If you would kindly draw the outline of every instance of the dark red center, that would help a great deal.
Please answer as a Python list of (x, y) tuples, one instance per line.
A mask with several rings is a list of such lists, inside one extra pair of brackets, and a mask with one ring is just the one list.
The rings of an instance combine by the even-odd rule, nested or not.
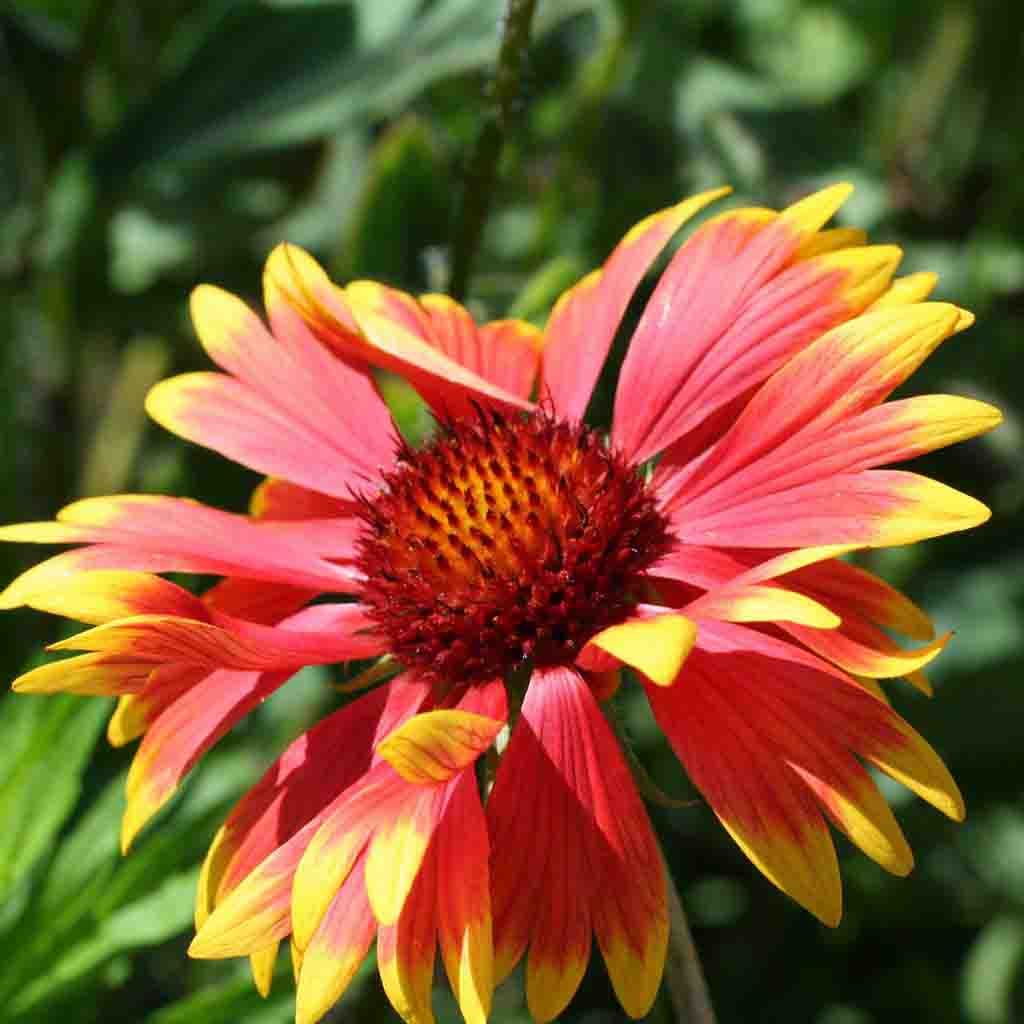
[(359, 566), (367, 578), (363, 596), (398, 660), (442, 682), (456, 683), (502, 676), (528, 659), (540, 666), (571, 663), (588, 640), (601, 629), (623, 620), (635, 604), (636, 577), (668, 549), (667, 526), (639, 475), (586, 427), (560, 422), (543, 413), (513, 417), (483, 411), (476, 417), (443, 425), (437, 437), (422, 450), (403, 452), (396, 468), (384, 477), (384, 490), (361, 504), (366, 527), (360, 542)]

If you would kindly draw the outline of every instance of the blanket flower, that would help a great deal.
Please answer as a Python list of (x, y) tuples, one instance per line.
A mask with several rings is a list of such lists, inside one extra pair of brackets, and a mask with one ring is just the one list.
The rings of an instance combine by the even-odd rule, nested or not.
[[(250, 956), (257, 985), (267, 990), (279, 944), (289, 938), (297, 980), (297, 1020), (312, 1024), (341, 996), (374, 941), (385, 992), (407, 1022), (429, 1022), (437, 951), (466, 1021), (486, 1020), (494, 987), (524, 958), (527, 1005), (537, 1022), (556, 1018), (579, 987), (595, 938), (617, 996), (631, 1018), (648, 1013), (660, 985), (668, 935), (665, 864), (618, 738), (601, 709), (625, 679), (642, 687), (663, 733), (713, 813), (765, 877), (830, 926), (841, 918), (841, 888), (829, 824), (890, 872), (907, 874), (913, 854), (867, 767), (886, 773), (955, 820), (965, 813), (960, 793), (938, 756), (889, 705), (877, 680), (902, 677), (927, 690), (922, 668), (946, 645), (922, 610), (877, 577), (840, 557), (858, 549), (906, 544), (981, 524), (990, 514), (979, 502), (927, 477), (886, 467), (993, 428), (1000, 413), (979, 401), (941, 394), (885, 401), (941, 342), (971, 325), (969, 312), (928, 299), (934, 275), (893, 278), (901, 253), (852, 229), (824, 227), (851, 190), (838, 184), (779, 211), (742, 207), (706, 219), (675, 252), (641, 313), (620, 371), (608, 435), (586, 424), (585, 411), (637, 285), (678, 229), (727, 190), (708, 191), (646, 218), (626, 235), (606, 262), (559, 298), (543, 331), (516, 319), (479, 324), (461, 304), (439, 294), (414, 297), (373, 281), (337, 286), (305, 251), (283, 244), (270, 254), (264, 277), (265, 322), (234, 295), (204, 284), (191, 297), (194, 328), (218, 371), (185, 374), (156, 385), (146, 407), (166, 429), (266, 475), (243, 516), (172, 497), (129, 495), (75, 501), (50, 522), (3, 527), (0, 539), (74, 546), (20, 575), (0, 597), (91, 625), (53, 648), (81, 652), (23, 674), (15, 690), (117, 696), (108, 736), (115, 745), (143, 737), (128, 774), (125, 849), (209, 748), (303, 666), (376, 658), (360, 680), (371, 687), (297, 738), (234, 809), (215, 838), (200, 877), (193, 956)], [(402, 441), (376, 385), (375, 370), (402, 374), (436, 414), (437, 431), (418, 449)], [(212, 574), (221, 579), (199, 596), (163, 578), (165, 572)]]

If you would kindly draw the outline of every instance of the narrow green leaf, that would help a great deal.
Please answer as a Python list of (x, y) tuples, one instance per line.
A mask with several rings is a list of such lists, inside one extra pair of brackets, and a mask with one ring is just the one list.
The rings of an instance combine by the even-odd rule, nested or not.
[(0, 715), (0, 749), (4, 749), (6, 770), (0, 779), (0, 820), (5, 824), (0, 836), (0, 898), (4, 897), (46, 851), (77, 801), (81, 788), (81, 776), (109, 709), (109, 702), (71, 697), (38, 698), (12, 695), (4, 698)]
[[(149, 1015), (145, 1024), (234, 1024), (240, 1020), (250, 1024), (281, 1024), (292, 1019), (294, 1014), (294, 990), (285, 977), (286, 969), (279, 970), (281, 977), (275, 981), (275, 989), (267, 1001), (260, 998), (247, 968), (238, 976), (225, 983), (204, 989), (180, 1001)], [(285, 963), (287, 958), (281, 956), (278, 965)]]
[(59, 957), (52, 958), (38, 975), (11, 998), (9, 1009), (14, 1015), (31, 1011), (50, 998), (59, 996), (62, 992), (100, 967), (116, 954), (161, 942), (184, 930), (191, 923), (193, 898), (197, 871), (193, 871), (169, 878), (148, 896), (115, 912), (101, 922), (95, 932), (83, 941), (64, 950)]
[[(178, 72), (158, 86), (153, 95), (107, 139), (95, 158), (99, 179), (109, 187), (118, 187), (129, 175), (164, 162), (185, 166), (240, 152), (282, 146), (337, 132), (354, 119), (389, 116), (399, 111), (428, 86), (441, 79), (488, 65), (494, 59), (502, 0), (440, 0), (413, 19), (375, 17), (362, 29), (349, 2), (276, 6), (263, 3), (244, 3), (230, 9)], [(558, 5), (539, 20), (537, 33), (594, 4), (592, 0), (576, 0)], [(404, 3), (399, 10), (407, 17), (412, 7)]]

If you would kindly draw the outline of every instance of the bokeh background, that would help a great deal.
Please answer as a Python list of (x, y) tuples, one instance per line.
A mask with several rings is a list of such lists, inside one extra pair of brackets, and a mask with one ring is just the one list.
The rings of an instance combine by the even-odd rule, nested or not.
[[(927, 459), (924, 470), (989, 502), (994, 521), (976, 532), (870, 556), (870, 565), (913, 594), (956, 638), (931, 672), (938, 693), (930, 702), (893, 683), (894, 701), (946, 757), (968, 798), (969, 821), (958, 828), (893, 786), (890, 793), (919, 861), (911, 879), (896, 881), (841, 843), (847, 912), (837, 931), (824, 929), (757, 875), (703, 806), (652, 811), (692, 920), (721, 1021), (799, 1024), (1007, 1024), (1024, 1019), (1024, 689), (1022, 685), (1024, 310), (1024, 6), (1009, 0), (720, 0), (539, 0), (524, 86), (469, 295), (476, 312), (543, 320), (557, 292), (600, 261), (632, 222), (694, 190), (731, 182), (736, 201), (778, 206), (837, 178), (858, 186), (840, 217), (906, 249), (904, 268), (940, 271), (940, 294), (977, 311), (978, 325), (936, 353), (912, 387), (974, 395), (1001, 405), (1007, 421), (995, 434)], [(134, 489), (195, 496), (234, 511), (243, 509), (255, 476), (146, 423), (143, 394), (160, 376), (204, 365), (185, 313), (190, 287), (211, 280), (258, 301), (261, 261), (282, 238), (310, 247), (339, 279), (369, 275), (411, 290), (444, 289), (465, 161), (487, 110), (486, 86), (497, 46), (499, 0), (162, 0), (6, 0), (0, 13), (0, 522), (45, 518), (74, 497)], [(271, 1024), (291, 1018), (293, 993), (285, 957), (269, 1001), (254, 995), (244, 964), (186, 960), (196, 867), (222, 815), (290, 738), (339, 700), (328, 670), (306, 671), (210, 754), (177, 800), (123, 860), (115, 849), (127, 751), (109, 751), (101, 735), (110, 706), (96, 699), (5, 697), (0, 705), (0, 1021)], [(68, 626), (33, 613), (8, 612), (0, 620), (0, 667), (6, 680), (39, 661), (38, 648)], [(682, 798), (692, 792), (637, 704), (620, 706), (639, 754), (660, 786)], [(597, 959), (563, 1021), (600, 1024), (622, 1020)], [(329, 1020), (392, 1020), (371, 963)], [(421, 436), (430, 422), (411, 393), (383, 381), (406, 432)], [(527, 1021), (516, 979), (498, 992), (494, 1021)], [(0, 574), (6, 581), (45, 551), (0, 549)], [(460, 1019), (440, 984), (435, 1005), (442, 1024)], [(609, 413), (606, 386), (593, 404), (598, 420)], [(649, 1020), (673, 1020), (663, 996)]]

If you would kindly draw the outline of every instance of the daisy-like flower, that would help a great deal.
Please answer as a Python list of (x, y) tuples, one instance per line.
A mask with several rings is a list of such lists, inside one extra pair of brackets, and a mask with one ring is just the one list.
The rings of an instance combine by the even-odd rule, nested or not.
[[(156, 386), (147, 409), (164, 427), (267, 475), (244, 516), (169, 497), (124, 496), (75, 502), (52, 522), (5, 527), (4, 540), (80, 545), (25, 572), (2, 595), (3, 606), (29, 605), (94, 625), (54, 648), (85, 652), (26, 673), (15, 689), (118, 696), (108, 735), (116, 745), (143, 736), (128, 777), (124, 847), (165, 803), (204, 752), (302, 666), (379, 658), (360, 681), (377, 685), (301, 735), (235, 808), (214, 840), (201, 875), (193, 956), (251, 956), (257, 985), (266, 990), (280, 942), (291, 936), (299, 1022), (316, 1022), (342, 994), (375, 939), (383, 986), (405, 1020), (427, 1023), (437, 949), (467, 1022), (487, 1019), (493, 989), (524, 957), (527, 1004), (537, 1022), (559, 1015), (579, 986), (595, 938), (621, 1004), (633, 1018), (649, 1011), (662, 975), (668, 931), (665, 866), (626, 760), (602, 710), (628, 666), (690, 778), (745, 854), (774, 883), (830, 926), (841, 917), (840, 883), (829, 823), (889, 871), (905, 875), (913, 864), (906, 840), (865, 766), (890, 775), (955, 820), (965, 809), (940, 758), (889, 706), (876, 680), (903, 677), (926, 689), (921, 669), (944, 645), (921, 610), (878, 578), (838, 557), (850, 550), (914, 542), (983, 523), (989, 512), (975, 500), (915, 473), (880, 468), (993, 428), (1000, 414), (980, 402), (941, 394), (884, 402), (940, 342), (970, 325), (970, 313), (927, 299), (933, 275), (892, 278), (901, 253), (848, 228), (822, 229), (850, 191), (836, 185), (781, 211), (739, 208), (708, 220), (677, 250), (642, 313), (621, 370), (609, 438), (584, 424), (584, 413), (627, 305), (650, 264), (682, 225), (726, 190), (704, 193), (638, 223), (606, 261), (558, 300), (544, 332), (516, 320), (481, 324), (444, 296), (413, 297), (369, 281), (337, 287), (306, 253), (285, 244), (271, 253), (264, 278), (267, 325), (234, 296), (204, 285), (192, 297), (198, 338), (222, 372), (185, 374)], [(418, 450), (402, 443), (374, 381), (374, 367), (403, 374), (437, 414), (438, 431)], [(198, 597), (158, 575), (173, 570), (224, 578)], [(910, 650), (890, 639), (893, 631), (921, 643)]]

